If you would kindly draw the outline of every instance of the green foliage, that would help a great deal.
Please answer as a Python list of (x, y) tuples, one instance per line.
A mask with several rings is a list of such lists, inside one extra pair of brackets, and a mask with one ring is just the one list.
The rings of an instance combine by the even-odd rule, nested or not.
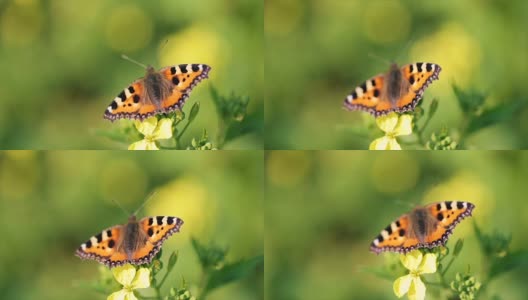
[[(508, 250), (511, 239), (511, 236), (502, 234), (498, 232), (491, 234), (486, 234), (482, 232), (478, 226), (474, 222), (474, 232), (479, 242), (480, 248), (484, 257), (483, 261), (484, 269), (483, 273), (476, 275), (472, 274), (468, 264), (468, 270), (463, 274), (457, 271), (453, 278), (447, 275), (448, 272), (453, 263), (462, 252), (465, 242), (461, 239), (457, 240), (452, 249), (447, 246), (430, 249), (421, 249), (423, 253), (432, 252), (438, 254), (437, 265), (437, 271), (438, 282), (429, 281), (424, 283), (446, 294), (455, 293), (448, 299), (462, 299), (467, 300), (476, 299), (479, 294), (488, 286), (490, 281), (499, 275), (517, 268), (528, 266), (528, 251), (522, 249), (512, 253)], [(381, 278), (393, 280), (395, 276), (401, 276), (402, 270), (398, 266), (398, 261), (392, 261), (384, 266), (376, 268), (367, 268), (365, 270)]]
[[(216, 141), (210, 141), (206, 129), (202, 129), (202, 135), (198, 138), (193, 138), (188, 146), (182, 146), (182, 137), (189, 127), (196, 119), (200, 111), (200, 103), (195, 101), (188, 114), (181, 110), (174, 111), (168, 114), (161, 114), (156, 116), (158, 121), (164, 118), (172, 119), (172, 138), (164, 140), (155, 141), (156, 145), (162, 149), (212, 150), (221, 149), (225, 143), (233, 140), (243, 135), (253, 133), (261, 130), (262, 122), (262, 116), (257, 113), (247, 114), (247, 107), (249, 103), (249, 97), (242, 97), (238, 96), (233, 93), (228, 97), (221, 96), (213, 86), (211, 86), (211, 97), (216, 109), (218, 120), (218, 125)], [(118, 120), (116, 127), (108, 130), (96, 130), (95, 134), (112, 140), (120, 143), (127, 144), (142, 139), (142, 135), (138, 132), (134, 126), (134, 122), (129, 120)]]
[[(169, 286), (168, 290), (168, 295), (163, 296), (162, 288), (167, 281), (169, 274), (175, 269), (179, 256), (177, 251), (173, 251), (165, 264), (161, 259), (162, 253), (161, 249), (151, 263), (147, 265), (139, 266), (138, 268), (145, 267), (149, 269), (151, 274), (150, 284), (150, 288), (155, 296), (147, 296), (146, 288), (134, 292), (139, 299), (158, 299), (185, 300), (206, 299), (207, 294), (213, 290), (221, 287), (236, 280), (240, 280), (256, 272), (258, 268), (263, 268), (263, 255), (259, 255), (252, 258), (231, 263), (226, 261), (227, 250), (219, 247), (213, 244), (209, 245), (202, 244), (197, 240), (193, 238), (192, 241), (193, 248), (202, 266), (202, 279), (199, 285), (198, 297), (194, 296), (189, 289), (189, 285), (183, 277), (180, 283), (172, 282), (168, 282)], [(109, 294), (116, 290), (117, 285), (109, 269), (100, 265), (100, 277), (96, 280), (92, 282), (79, 282), (77, 285), (94, 290), (102, 294)]]
[(224, 285), (234, 281), (239, 280), (249, 275), (259, 268), (263, 268), (264, 258), (262, 254), (251, 258), (234, 262), (226, 262), (227, 249), (221, 248), (213, 244), (206, 246), (195, 239), (192, 239), (192, 244), (202, 266), (202, 269), (204, 276), (202, 277), (201, 290), (199, 299), (204, 299), (209, 292)]
[(263, 127), (263, 116), (256, 112), (248, 115), (247, 110), (250, 98), (238, 96), (233, 93), (227, 97), (219, 95), (218, 91), (211, 85), (210, 94), (215, 106), (218, 117), (218, 125), (217, 142), (220, 148), (225, 143), (245, 134), (258, 131)]

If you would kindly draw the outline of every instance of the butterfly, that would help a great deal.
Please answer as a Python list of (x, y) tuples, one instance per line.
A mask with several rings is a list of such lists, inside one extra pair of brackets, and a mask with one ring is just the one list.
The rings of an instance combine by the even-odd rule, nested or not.
[(151, 66), (146, 66), (146, 75), (142, 78), (136, 80), (122, 91), (110, 104), (107, 108), (103, 117), (112, 121), (122, 118), (135, 119), (143, 120), (151, 116), (161, 113), (167, 113), (181, 108), (188, 97), (192, 89), (202, 80), (207, 78), (211, 67), (204, 64), (182, 64), (174, 66), (169, 66), (157, 71)]
[(135, 215), (132, 215), (126, 224), (113, 226), (92, 237), (77, 249), (76, 255), (83, 259), (93, 259), (111, 268), (129, 263), (136, 265), (147, 264), (151, 262), (154, 257), (159, 251), (164, 241), (175, 232), (179, 232), (180, 228), (183, 224), (183, 220), (176, 217), (164, 216), (146, 217), (137, 221)]
[(419, 62), (405, 65), (400, 68), (397, 64), (392, 64), (388, 72), (384, 74), (380, 74), (368, 80), (361, 85), (355, 88), (347, 97), (344, 102), (344, 106), (349, 110), (360, 110), (365, 111), (376, 117), (384, 115), (393, 112), (401, 113), (414, 110), (421, 99), (425, 89), (432, 81), (437, 79), (441, 69), (439, 65), (432, 63), (425, 63)]
[(387, 226), (374, 240), (371, 244), (370, 250), (378, 254), (383, 251), (387, 251), (405, 253), (417, 248), (432, 248), (445, 245), (449, 236), (458, 223), (466, 217), (471, 216), (473, 210), (475, 206), (471, 202), (457, 201), (445, 201), (430, 204), (425, 206), (418, 207), (409, 213), (402, 215), (398, 219)]

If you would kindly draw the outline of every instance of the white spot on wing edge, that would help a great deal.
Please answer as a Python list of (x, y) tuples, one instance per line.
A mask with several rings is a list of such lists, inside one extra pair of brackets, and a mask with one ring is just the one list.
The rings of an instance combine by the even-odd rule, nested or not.
[(387, 231), (385, 230), (384, 229), (381, 233), (382, 236), (384, 240), (388, 239), (389, 235)]
[(90, 240), (92, 244), (93, 245), (97, 245), (98, 244), (97, 239), (96, 237), (91, 237)]
[(126, 98), (128, 98), (132, 95), (131, 94), (128, 89), (128, 87), (124, 89), (125, 94)]
[(361, 87), (357, 87), (355, 90), (356, 94), (357, 94), (358, 98), (363, 96), (363, 92), (364, 93), (362, 88)]
[(379, 242), (377, 238), (373, 241), (373, 242), (375, 246), (378, 246)]

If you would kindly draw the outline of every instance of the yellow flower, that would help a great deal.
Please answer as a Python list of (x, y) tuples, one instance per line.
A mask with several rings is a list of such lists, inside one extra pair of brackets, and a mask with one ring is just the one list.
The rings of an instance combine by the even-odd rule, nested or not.
[(412, 122), (413, 116), (408, 114), (404, 114), (400, 116), (394, 112), (390, 113), (390, 114), (376, 118), (376, 123), (380, 129), (385, 132), (385, 136), (377, 139), (372, 142), (369, 147), (369, 150), (401, 150), (400, 146), (396, 139), (397, 136), (408, 135), (412, 133)]
[(405, 268), (409, 269), (409, 274), (398, 278), (393, 285), (393, 289), (396, 296), (400, 298), (407, 293), (410, 300), (425, 300), (426, 288), (420, 277), (421, 274), (436, 273), (436, 261), (437, 257), (436, 254), (428, 253), (424, 255), (418, 250), (414, 250), (405, 255), (400, 255), (400, 259)]
[(123, 285), (123, 289), (119, 291), (112, 293), (106, 300), (137, 300), (137, 298), (134, 294), (133, 290), (135, 289), (148, 288), (150, 285), (150, 270), (146, 268), (139, 268), (136, 273), (136, 268), (129, 264), (123, 266), (115, 267), (112, 271), (116, 280)]
[(129, 146), (127, 150), (159, 150), (154, 140), (165, 139), (172, 138), (172, 126), (173, 120), (166, 118), (162, 119), (158, 122), (157, 118), (155, 116), (149, 118), (142, 122), (135, 120), (135, 126), (140, 133), (144, 135), (144, 139), (134, 143)]

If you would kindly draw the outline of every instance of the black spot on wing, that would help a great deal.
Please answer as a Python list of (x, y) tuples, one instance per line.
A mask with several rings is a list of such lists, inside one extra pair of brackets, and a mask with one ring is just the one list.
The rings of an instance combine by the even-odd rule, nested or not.
[(115, 242), (112, 238), (111, 240), (109, 240), (108, 244), (108, 248), (113, 248), (115, 246)]
[(353, 99), (357, 99), (357, 94), (354, 90), (354, 93), (353, 91), (351, 95)]
[(366, 82), (365, 82), (359, 87), (364, 91), (362, 92), (366, 92), (367, 90), (366, 86)]
[(436, 207), (436, 208), (439, 212), (441, 209), (441, 205), (439, 202)]
[(187, 65), (179, 65), (179, 67), (182, 73), (187, 73)]
[(375, 98), (379, 97), (380, 93), (378, 89), (374, 89), (373, 95), (375, 96), (373, 97), (377, 97)]
[(389, 236), (392, 232), (392, 230), (391, 225), (389, 225), (384, 229), (388, 232)]
[(112, 101), (111, 106), (112, 110), (114, 110), (118, 108), (118, 106), (116, 102), (114, 101)]
[(426, 63), (426, 70), (429, 72), (433, 71), (432, 70), (432, 64), (430, 63)]
[(452, 201), (446, 201), (445, 204), (446, 204), (446, 208), (449, 210), (453, 209), (452, 208)]
[(117, 96), (123, 101), (127, 100), (126, 99), (126, 96), (124, 91), (123, 91)]
[(199, 70), (199, 65), (197, 64), (192, 64), (192, 71), (194, 72), (198, 72)]
[(152, 237), (154, 233), (152, 228), (149, 228), (147, 232), (147, 234), (151, 237)]
[(409, 79), (409, 81), (411, 85), (414, 84), (415, 80), (414, 75), (411, 75)]
[(444, 218), (443, 213), (441, 212), (439, 213), (438, 213), (437, 217), (438, 221), (442, 221)]
[(399, 232), (398, 231), (400, 237), (403, 237), (405, 234), (405, 230), (404, 229), (400, 229)]
[(151, 226), (153, 225), (154, 218), (150, 217), (152, 218), (149, 218), (149, 220), (148, 225)]
[(168, 225), (172, 225), (174, 222), (174, 218), (170, 217), (171, 218), (167, 218), (167, 223)]
[(107, 230), (107, 237), (112, 237), (112, 231), (111, 230)]
[(178, 85), (180, 81), (179, 80), (177, 76), (175, 76), (172, 78), (172, 82), (174, 85)]
[(85, 244), (86, 248), (91, 248), (92, 244), (90, 240), (88, 240)]
[(398, 229), (401, 225), (398, 219), (396, 222), (396, 227), (398, 227)]
[(172, 76), (173, 75), (176, 73), (176, 67), (172, 66), (174, 67), (171, 67), (170, 71)]
[(459, 209), (463, 209), (464, 208), (464, 204), (461, 202), (457, 202), (457, 208)]
[(416, 63), (417, 68), (418, 72), (422, 72), (422, 67), (423, 63)]
[(376, 82), (373, 78), (371, 81), (372, 86), (375, 87), (376, 86)]
[(100, 233), (95, 236), (96, 238), (98, 243), (101, 243), (102, 241), (102, 233)]
[[(140, 96), (136, 94), (133, 96), (133, 101), (134, 103), (138, 103), (140, 100)], [(130, 104), (129, 102), (129, 106), (131, 106)]]
[(156, 218), (158, 226), (159, 225), (163, 224), (163, 216), (157, 216)]
[(413, 64), (410, 64), (409, 67), (410, 74), (411, 73), (413, 72)]
[(128, 89), (131, 94), (135, 93), (135, 88), (134, 90), (133, 86), (130, 86)]

